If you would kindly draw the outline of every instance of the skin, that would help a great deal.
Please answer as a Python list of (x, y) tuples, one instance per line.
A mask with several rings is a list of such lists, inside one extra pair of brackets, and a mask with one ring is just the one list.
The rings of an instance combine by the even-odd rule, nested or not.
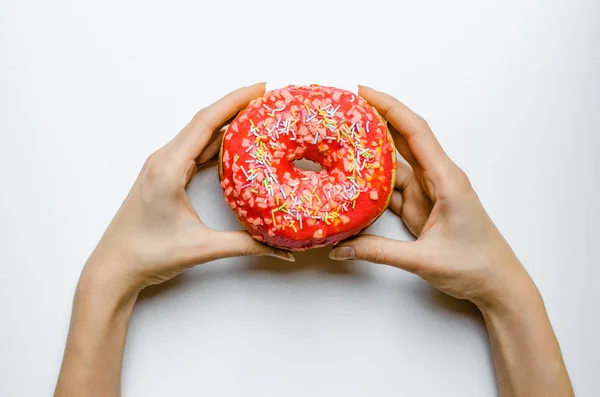
[[(442, 291), (457, 298), (470, 300), (480, 308), (489, 332), (501, 396), (573, 396), (571, 384), (539, 292), (529, 276), (484, 210), (464, 173), (447, 157), (425, 121), (393, 97), (362, 86), (358, 92), (387, 118), (399, 153), (410, 165), (398, 163), (396, 188), (389, 207), (401, 216), (409, 229), (418, 239), (413, 242), (396, 241), (377, 236), (365, 235), (343, 243), (331, 251), (330, 256), (337, 260), (360, 259), (394, 266), (417, 274)], [(127, 197), (84, 267), (75, 294), (71, 323), (55, 396), (119, 396), (122, 357), (130, 316), (142, 288), (169, 280), (192, 266), (225, 257), (252, 255), (265, 255), (293, 261), (292, 254), (260, 244), (243, 231), (215, 231), (203, 223), (189, 201), (185, 188), (199, 168), (212, 163), (220, 144), (220, 128), (253, 99), (264, 94), (265, 87), (262, 83), (236, 90), (200, 112), (174, 139), (149, 157)]]
[(359, 94), (372, 104), (388, 121), (398, 151), (408, 164), (398, 162), (396, 186), (390, 205), (391, 210), (401, 216), (406, 226), (417, 239), (413, 242), (399, 241), (372, 235), (364, 235), (341, 244), (330, 252), (330, 258), (338, 260), (359, 259), (392, 266), (417, 274), (441, 291), (456, 298), (470, 300), (480, 309), (490, 336), (500, 395), (504, 397), (554, 397), (574, 396), (557, 340), (554, 334), (540, 294), (532, 280), (481, 204), (466, 175), (445, 153), (425, 120), (394, 98), (384, 93), (365, 87), (359, 87)]

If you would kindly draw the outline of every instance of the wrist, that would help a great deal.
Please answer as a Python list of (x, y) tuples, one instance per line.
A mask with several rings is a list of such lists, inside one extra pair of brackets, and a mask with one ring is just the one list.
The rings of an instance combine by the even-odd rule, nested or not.
[(92, 301), (116, 310), (131, 306), (135, 303), (141, 289), (137, 287), (132, 277), (125, 274), (121, 269), (125, 266), (124, 261), (119, 261), (115, 259), (111, 260), (106, 259), (100, 260), (92, 255), (83, 268), (77, 287), (75, 298), (76, 300)]
[(521, 277), (514, 277), (507, 286), (490, 297), (486, 299), (474, 302), (481, 312), (484, 318), (497, 317), (512, 317), (516, 315), (525, 314), (544, 306), (542, 298), (535, 284), (526, 272)]

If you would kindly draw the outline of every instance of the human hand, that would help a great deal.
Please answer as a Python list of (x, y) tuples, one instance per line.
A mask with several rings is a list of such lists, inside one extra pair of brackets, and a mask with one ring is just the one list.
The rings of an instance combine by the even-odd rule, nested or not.
[(222, 126), (253, 99), (264, 94), (265, 84), (257, 84), (234, 91), (208, 107), (198, 112), (187, 126), (171, 141), (148, 158), (131, 190), (101, 239), (86, 265), (83, 275), (92, 274), (110, 283), (116, 283), (132, 290), (139, 290), (149, 285), (165, 282), (193, 265), (227, 257), (249, 255), (265, 255), (293, 261), (294, 257), (290, 253), (269, 247), (256, 241), (246, 231), (216, 231), (205, 225), (191, 205), (185, 189), (192, 177), (200, 167), (216, 155), (220, 148), (222, 132), (218, 132)]
[(340, 244), (330, 252), (330, 257), (337, 260), (360, 259), (394, 266), (417, 274), (440, 290), (457, 298), (470, 300), (479, 306), (492, 305), (518, 295), (520, 291), (531, 289), (533, 282), (482, 206), (465, 173), (447, 156), (425, 120), (394, 98), (384, 93), (361, 86), (358, 93), (369, 102), (387, 119), (398, 151), (408, 164), (398, 162), (396, 185), (389, 208), (401, 216), (407, 227), (418, 239), (413, 242), (399, 241), (372, 235), (364, 235)]

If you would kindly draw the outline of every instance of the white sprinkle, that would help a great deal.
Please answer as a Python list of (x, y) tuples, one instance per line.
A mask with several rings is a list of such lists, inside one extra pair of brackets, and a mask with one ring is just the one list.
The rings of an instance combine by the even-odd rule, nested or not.
[(253, 146), (249, 146), (245, 151), (247, 153), (251, 152), (249, 151), (252, 150)]
[(265, 104), (267, 103), (263, 104), (263, 107), (270, 111), (273, 109), (271, 108), (267, 105)]
[(284, 201), (287, 197), (283, 188), (284, 187), (280, 187), (280, 190), (283, 196), (284, 199)]
[(366, 132), (369, 133), (370, 131), (369, 124), (370, 126), (370, 122), (368, 119), (366, 122)]
[(318, 129), (315, 134), (315, 138), (314, 139), (313, 144), (316, 144), (318, 139), (319, 134)]
[(303, 218), (301, 214), (298, 214), (298, 218), (300, 227), (300, 229), (303, 229), (303, 222), (302, 218)]
[(247, 178), (248, 178), (248, 174), (245, 170), (243, 166), (240, 166), (240, 168), (246, 177)]

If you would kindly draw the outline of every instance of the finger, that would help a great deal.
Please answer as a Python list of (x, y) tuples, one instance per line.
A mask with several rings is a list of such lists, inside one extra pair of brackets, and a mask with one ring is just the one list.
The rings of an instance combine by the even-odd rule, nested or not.
[(218, 156), (214, 156), (214, 157), (202, 163), (197, 165), (198, 169), (199, 170), (211, 167), (218, 164), (219, 160)]
[(216, 130), (239, 112), (245, 108), (251, 100), (263, 95), (265, 91), (265, 83), (259, 83), (247, 87), (241, 88), (228, 94), (216, 102), (198, 112), (190, 122), (176, 137), (173, 141), (176, 150), (189, 159), (196, 159), (205, 148), (215, 130)]
[(404, 160), (414, 169), (421, 169), (419, 164), (413, 155), (406, 139), (403, 135), (399, 133), (397, 129), (392, 125), (388, 123), (388, 126), (396, 148), (399, 153)]
[(395, 187), (397, 189), (401, 192), (407, 187), (410, 181), (413, 177), (413, 172), (411, 168), (407, 165), (399, 161), (398, 160), (397, 165)]
[(417, 273), (420, 269), (421, 255), (419, 251), (417, 242), (411, 242), (394, 240), (379, 236), (371, 235), (366, 234), (342, 243), (331, 251), (329, 255), (331, 259), (340, 260), (358, 259), (381, 264), (385, 264), (400, 268), (413, 273)]
[(246, 256), (269, 256), (292, 262), (296, 259), (290, 252), (277, 249), (266, 245), (259, 242), (253, 238), (245, 231), (233, 231), (229, 232), (213, 231), (211, 234), (211, 246), (209, 255), (212, 260), (229, 257)]
[(401, 102), (389, 95), (364, 86), (359, 86), (359, 94), (378, 110), (383, 117), (387, 119), (406, 140), (412, 154), (418, 163), (425, 171), (429, 171), (438, 175), (443, 173), (452, 163), (435, 137), (425, 120), (418, 115)]
[(214, 157), (219, 152), (225, 130), (221, 130), (217, 133), (215, 133), (205, 148), (198, 157), (196, 161), (198, 164), (202, 164)]
[(398, 191), (394, 191), (390, 200), (389, 207), (392, 211), (399, 215), (401, 215), (403, 200), (402, 194)]

